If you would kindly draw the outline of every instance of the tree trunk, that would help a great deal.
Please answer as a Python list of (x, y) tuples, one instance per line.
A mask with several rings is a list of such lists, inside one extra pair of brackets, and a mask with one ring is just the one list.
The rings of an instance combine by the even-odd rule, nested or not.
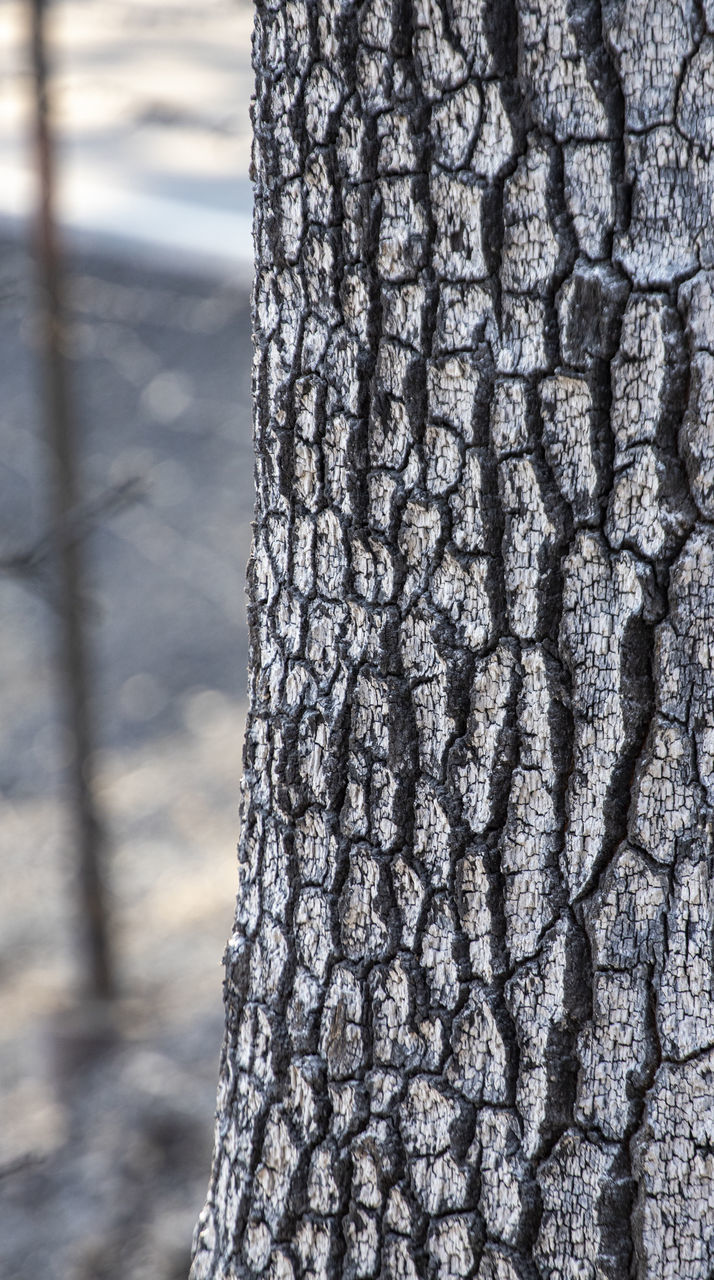
[(709, 1280), (714, 1269), (714, 1031), (711, 846), (714, 797), (714, 491), (714, 4), (706, 0), (469, 0), (258, 0), (255, 45), (257, 519), (251, 569), (251, 699), (236, 927), (227, 947), (226, 1014), (213, 1177), (195, 1240), (194, 1280), (476, 1277), (480, 1280)]

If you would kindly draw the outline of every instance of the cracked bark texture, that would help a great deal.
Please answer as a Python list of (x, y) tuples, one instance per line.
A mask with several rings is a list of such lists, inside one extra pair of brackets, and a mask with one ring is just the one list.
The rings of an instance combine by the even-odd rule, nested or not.
[(709, 1280), (714, 1272), (714, 994), (712, 989), (714, 708), (714, 4), (697, 0), (258, 0), (255, 33), (255, 402), (257, 505), (250, 583), (252, 651), (237, 916), (226, 954), (226, 1022), (212, 1179), (195, 1238), (193, 1280), (416, 1280), (623, 1280)]

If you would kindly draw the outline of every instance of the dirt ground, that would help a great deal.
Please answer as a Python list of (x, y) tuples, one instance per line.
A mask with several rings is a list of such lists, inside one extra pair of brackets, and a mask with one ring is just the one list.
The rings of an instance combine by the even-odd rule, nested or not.
[[(204, 1195), (209, 1167), (214, 1096), (222, 1024), (220, 959), (231, 921), (247, 644), (243, 591), (252, 509), (248, 295), (243, 286), (85, 256), (71, 260), (71, 368), (82, 441), (84, 491), (89, 502), (133, 477), (140, 498), (124, 510), (98, 516), (88, 532), (89, 598), (94, 665), (98, 789), (110, 834), (109, 876), (120, 996), (110, 1014), (81, 1000), (83, 973), (70, 818), (64, 801), (63, 774), (71, 744), (61, 725), (54, 661), (55, 625), (51, 582), (43, 571), (30, 580), (0, 575), (0, 1080), (0, 1275), (6, 1280), (164, 1280), (186, 1276), (192, 1228)], [(0, 551), (3, 556), (33, 544), (47, 529), (46, 480), (32, 263), (15, 242), (0, 244)]]
[[(65, 801), (64, 774), (72, 745), (62, 724), (55, 666), (56, 622), (51, 575), (43, 562), (30, 580), (0, 571), (0, 1274), (6, 1280), (166, 1280), (187, 1275), (190, 1239), (208, 1177), (216, 1077), (222, 1027), (221, 954), (231, 924), (247, 646), (243, 589), (252, 511), (249, 365), (250, 185), (248, 181), (251, 5), (242, 0), (52, 0), (49, 10), (51, 91), (61, 173), (57, 204), (65, 243), (71, 246), (69, 359), (81, 440), (84, 500), (101, 513), (87, 524), (97, 786), (109, 836), (108, 876), (119, 996), (110, 1012), (82, 1000), (84, 976), (72, 825)], [(49, 531), (34, 269), (24, 245), (36, 190), (32, 157), (28, 0), (5, 0), (0, 7), (0, 560), (35, 546)], [(139, 499), (117, 511), (106, 498), (130, 480)]]
[[(253, 14), (250, 0), (110, 0), (49, 0), (47, 7), (48, 49), (51, 69), (50, 98), (60, 161), (58, 208), (66, 234), (80, 243), (119, 245), (127, 240), (151, 246), (153, 253), (186, 261), (187, 254), (250, 268), (252, 257), (250, 230), (251, 205), (249, 100), (252, 89), (250, 44)], [(25, 216), (32, 207), (35, 190), (32, 148), (33, 97), (29, 53), (29, 0), (1, 0), (0, 19), (0, 219)]]

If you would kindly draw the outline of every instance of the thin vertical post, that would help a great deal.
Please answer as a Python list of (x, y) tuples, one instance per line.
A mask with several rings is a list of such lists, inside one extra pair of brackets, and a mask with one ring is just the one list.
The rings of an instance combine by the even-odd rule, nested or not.
[(79, 489), (76, 429), (70, 399), (64, 337), (63, 279), (54, 211), (54, 167), (45, 32), (46, 0), (31, 0), (31, 45), (35, 100), (35, 136), (39, 182), (37, 220), (37, 252), (42, 301), (42, 337), (45, 371), (46, 429), (51, 461), (52, 520), (55, 542), (60, 628), (60, 665), (65, 713), (75, 746), (68, 774), (77, 846), (81, 914), (84, 926), (89, 994), (107, 999), (114, 990), (105, 889), (103, 878), (104, 832), (92, 784), (93, 737), (90, 710), (90, 687), (87, 638), (82, 586), (84, 576), (83, 545), (76, 518)]

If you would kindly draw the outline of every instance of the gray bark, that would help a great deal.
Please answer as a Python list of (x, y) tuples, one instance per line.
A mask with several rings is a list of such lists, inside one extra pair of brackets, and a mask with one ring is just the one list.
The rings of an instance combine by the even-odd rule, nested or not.
[(714, 9), (710, 0), (430, 0), (260, 0), (257, 7), (255, 381), (257, 508), (250, 591), (253, 654), (237, 917), (226, 955), (226, 1024), (212, 1181), (195, 1238), (194, 1280), (475, 1277), (479, 1280), (708, 1280), (714, 1270), (714, 1000), (712, 990), (712, 811), (714, 788)]

